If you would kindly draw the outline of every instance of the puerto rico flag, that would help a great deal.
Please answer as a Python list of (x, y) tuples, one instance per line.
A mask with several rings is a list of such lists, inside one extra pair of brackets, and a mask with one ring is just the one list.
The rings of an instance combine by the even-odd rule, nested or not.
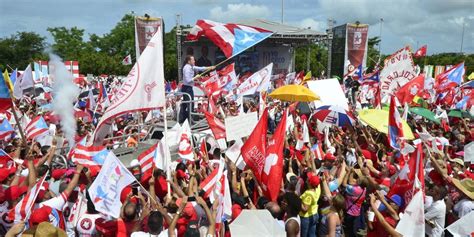
[(198, 40), (201, 36), (205, 36), (221, 49), (225, 56), (228, 58), (232, 57), (240, 53), (262, 41), (271, 36), (273, 32), (264, 29), (242, 25), (230, 23), (225, 24), (203, 19), (205, 20), (198, 20), (187, 37), (187, 40), (194, 41)]
[(464, 62), (463, 62), (454, 66), (448, 70), (436, 76), (436, 85), (437, 91), (444, 91), (450, 88), (455, 87), (459, 85), (463, 82), (464, 74), (465, 76), (465, 71)]
[(8, 215), (9, 219), (14, 221), (16, 223), (20, 221), (21, 220), (25, 220), (25, 219), (31, 212), (37, 196), (49, 172), (47, 172), (33, 187), (30, 191), (28, 191), (26, 195), (17, 203), (13, 209), (11, 209)]
[(99, 99), (98, 97), (99, 104), (105, 108), (109, 106), (110, 106), (110, 100), (109, 100), (106, 88), (103, 84), (102, 82), (100, 83), (99, 84)]
[(155, 144), (148, 149), (146, 150), (138, 156), (138, 160), (139, 162), (142, 175), (142, 180), (147, 180), (152, 175), (153, 167), (154, 166), (153, 162), (157, 148), (157, 145)]
[(400, 150), (400, 139), (403, 138), (403, 135), (402, 120), (398, 110), (397, 111), (395, 100), (395, 96), (392, 96), (389, 110), (388, 135), (389, 143), (392, 148)]
[(27, 139), (33, 140), (38, 137), (48, 132), (49, 131), (49, 127), (42, 116), (38, 116), (29, 122), (25, 129)]
[(79, 144), (77, 144), (72, 157), (72, 161), (76, 163), (81, 164), (87, 167), (94, 166), (99, 166), (103, 165), (107, 156), (109, 152), (106, 148), (105, 146), (87, 146)]
[(14, 130), (10, 124), (7, 119), (4, 119), (2, 123), (0, 125), (0, 140), (4, 140), (5, 139), (13, 134)]

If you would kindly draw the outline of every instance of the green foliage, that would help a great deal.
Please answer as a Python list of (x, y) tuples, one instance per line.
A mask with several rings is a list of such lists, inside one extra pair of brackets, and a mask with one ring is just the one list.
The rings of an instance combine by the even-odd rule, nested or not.
[(33, 32), (17, 32), (16, 34), (9, 36), (11, 37), (0, 38), (0, 69), (4, 70), (8, 65), (14, 68), (18, 68), (22, 70), (31, 62), (34, 60), (47, 59), (43, 52), (46, 46), (45, 38)]
[(460, 63), (464, 61), (466, 68), (466, 76), (473, 72), (474, 72), (474, 54), (447, 53), (439, 53), (441, 54), (436, 54), (420, 58), (415, 58), (414, 60), (415, 64), (419, 65), (422, 70), (424, 65), (455, 65)]
[(307, 61), (308, 47), (310, 47), (310, 70), (315, 78), (316, 77), (322, 74), (321, 73), (326, 71), (328, 54), (327, 47), (323, 45), (313, 44), (309, 46), (301, 47), (296, 48), (295, 55), (295, 72), (303, 71), (307, 71)]

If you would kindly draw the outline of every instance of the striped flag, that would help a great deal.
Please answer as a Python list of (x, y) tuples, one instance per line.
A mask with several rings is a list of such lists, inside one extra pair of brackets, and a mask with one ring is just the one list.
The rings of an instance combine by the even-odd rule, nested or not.
[(140, 165), (140, 167), (142, 174), (144, 180), (148, 179), (149, 175), (151, 178), (153, 167), (153, 162), (155, 154), (157, 149), (157, 145), (155, 144), (148, 149), (146, 150), (138, 156), (138, 160)]
[(222, 178), (224, 166), (224, 164), (223, 160), (218, 160), (217, 163), (219, 167), (214, 169), (203, 181), (200, 185), (200, 189), (204, 191), (204, 197), (214, 199), (213, 195), (210, 195), (214, 190), (218, 181)]
[(37, 116), (37, 117), (30, 121), (26, 127), (25, 130), (27, 138), (28, 139), (33, 140), (38, 137), (48, 132), (49, 131), (49, 127), (42, 116)]
[(87, 167), (92, 166), (102, 166), (109, 152), (106, 148), (105, 146), (86, 146), (79, 144), (77, 144), (73, 154), (72, 157), (72, 161), (83, 165)]
[(3, 140), (10, 136), (12, 133), (13, 135), (14, 130), (11, 125), (7, 119), (4, 119), (2, 123), (0, 125), (0, 140)]
[(312, 151), (316, 159), (321, 160), (322, 160), (325, 154), (323, 150), (322, 149), (321, 144), (318, 142), (311, 147), (311, 151)]
[(65, 66), (66, 68), (73, 76), (75, 78), (79, 77), (79, 62), (77, 61), (64, 61)]
[(14, 220), (14, 222), (19, 222), (19, 221), (27, 219), (30, 215), (37, 196), (49, 172), (48, 172), (36, 183), (30, 191), (28, 191), (26, 195), (17, 203), (13, 209), (11, 209), (8, 215), (10, 220)]

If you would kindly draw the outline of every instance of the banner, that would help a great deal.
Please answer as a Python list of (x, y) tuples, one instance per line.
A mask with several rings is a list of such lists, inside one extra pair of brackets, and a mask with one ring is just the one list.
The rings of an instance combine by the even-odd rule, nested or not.
[(165, 105), (164, 65), (163, 62), (163, 36), (161, 27), (151, 40), (139, 59), (138, 59), (121, 86), (121, 88), (115, 93), (111, 100), (111, 104), (101, 118), (94, 133), (94, 140), (99, 141), (107, 135), (107, 131), (110, 131), (111, 120), (116, 117), (126, 113), (139, 111), (156, 109)]
[(441, 65), (436, 65), (434, 69), (434, 78), (435, 78), (440, 74), (442, 74), (445, 70), (445, 66)]
[(327, 79), (325, 80), (306, 81), (310, 90), (320, 97), (320, 99), (314, 102), (317, 107), (325, 105), (333, 105), (349, 110), (348, 101), (339, 83), (338, 79)]
[[(368, 33), (368, 24), (347, 24), (346, 50), (345, 55), (345, 59), (348, 63), (356, 68), (362, 65), (362, 68), (365, 68), (367, 55)], [(344, 70), (344, 76), (347, 72), (347, 66)]]
[(423, 71), (423, 72), (425, 75), (425, 77), (430, 78), (434, 78), (433, 75), (434, 70), (434, 66), (432, 65), (425, 65)]
[(401, 49), (384, 60), (384, 67), (380, 74), (380, 81), (381, 97), (383, 102), (388, 102), (389, 95), (395, 93), (397, 90), (408, 82), (416, 77), (416, 72), (413, 61), (411, 53), (409, 47), (404, 47), (406, 48)]
[(136, 60), (138, 60), (140, 56), (143, 52), (148, 44), (155, 34), (155, 33), (159, 31), (163, 32), (162, 23), (162, 18), (144, 17), (135, 17), (135, 36), (136, 56)]
[(232, 117), (226, 117), (225, 120), (225, 129), (226, 133), (227, 141), (238, 140), (243, 137), (249, 136), (257, 124), (258, 122), (257, 116), (257, 112), (254, 112), (246, 114), (244, 113), (238, 116)]
[(270, 80), (272, 75), (273, 62), (269, 64), (264, 68), (253, 74), (245, 81), (238, 87), (238, 92), (239, 96), (248, 95), (252, 95), (256, 93), (257, 92), (263, 91), (267, 91), (271, 84)]

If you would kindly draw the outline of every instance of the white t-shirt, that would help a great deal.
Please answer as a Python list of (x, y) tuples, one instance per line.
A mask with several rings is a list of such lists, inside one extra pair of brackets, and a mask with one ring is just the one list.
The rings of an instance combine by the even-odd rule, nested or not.
[[(168, 237), (168, 229), (166, 229), (162, 231), (161, 232), (159, 235), (154, 235), (144, 232), (141, 231), (137, 232), (133, 232), (131, 235), (131, 237)], [(177, 235), (177, 231), (175, 229), (175, 235)]]
[(444, 200), (440, 200), (433, 202), (433, 204), (425, 210), (425, 219), (428, 220), (432, 221), (435, 225), (434, 229), (430, 225), (426, 224), (425, 227), (426, 234), (431, 237), (442, 237), (444, 232), (445, 223), (446, 207)]
[(462, 199), (454, 205), (453, 210), (455, 211), (459, 218), (460, 218), (474, 210), (474, 201), (471, 201), (467, 199)]

